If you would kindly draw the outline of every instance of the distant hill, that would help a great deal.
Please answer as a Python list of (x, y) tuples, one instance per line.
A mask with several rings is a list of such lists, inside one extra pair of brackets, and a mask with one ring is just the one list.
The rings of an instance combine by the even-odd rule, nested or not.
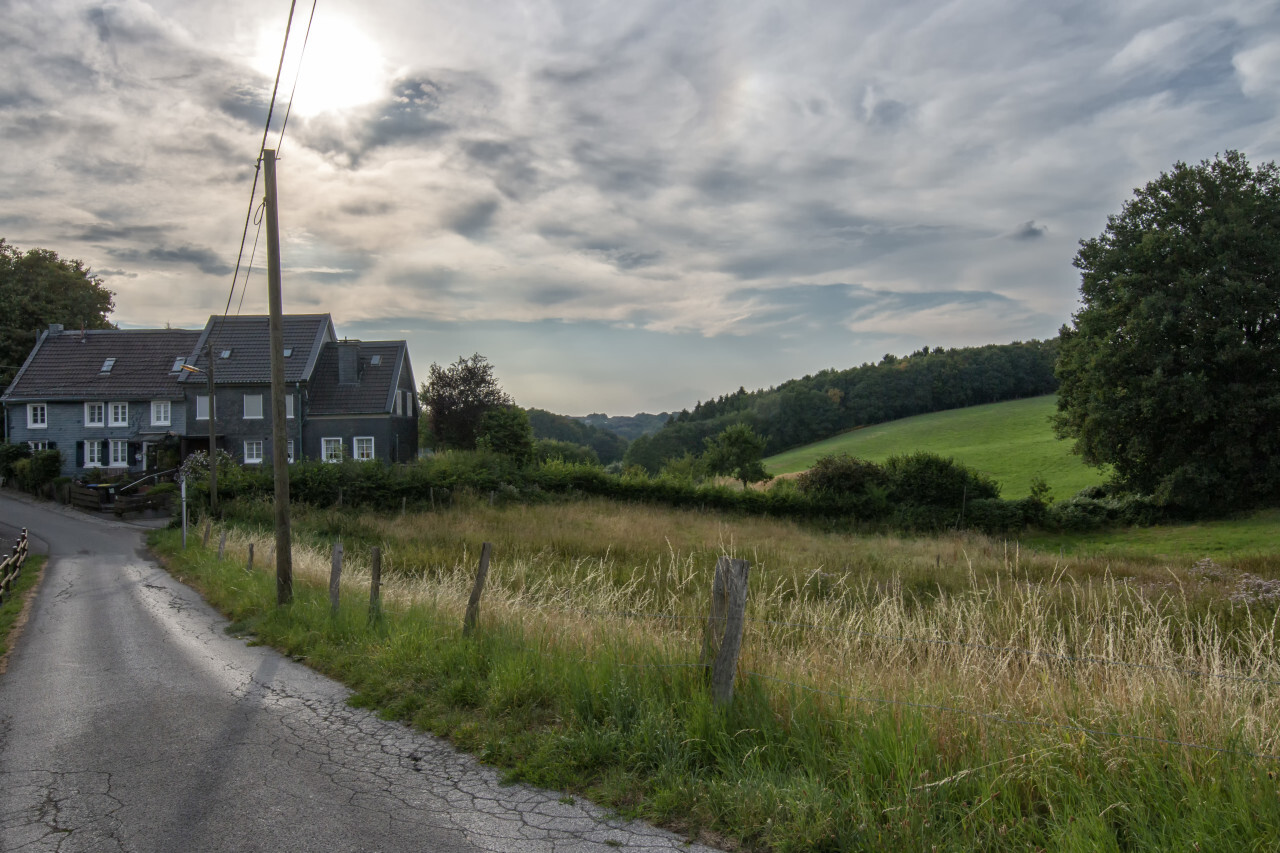
[(1045, 396), (927, 414), (861, 428), (764, 459), (766, 470), (775, 475), (807, 470), (819, 457), (842, 453), (879, 462), (891, 456), (926, 450), (950, 457), (994, 477), (1002, 485), (1002, 497), (1015, 499), (1028, 495), (1032, 476), (1042, 476), (1056, 499), (1068, 498), (1085, 487), (1103, 482), (1107, 474), (1085, 465), (1071, 450), (1070, 442), (1055, 438), (1048, 419), (1056, 410), (1056, 395)]
[(1034, 397), (1056, 392), (1057, 382), (1053, 371), (1059, 342), (1055, 339), (973, 347), (922, 349), (902, 358), (887, 353), (880, 362), (841, 370), (831, 369), (783, 383), (777, 387), (749, 392), (743, 388), (680, 412), (658, 432), (634, 438), (624, 461), (656, 473), (666, 461), (705, 450), (705, 440), (735, 423), (745, 423), (767, 439), (766, 453), (774, 454), (833, 436), (859, 426), (882, 423), (915, 415), (1013, 399)]
[(670, 413), (664, 412), (659, 414), (638, 413), (632, 416), (611, 416), (601, 413), (593, 413), (576, 419), (586, 424), (609, 430), (631, 441), (643, 435), (649, 435), (660, 431), (671, 416)]
[(591, 448), (595, 451), (601, 463), (606, 465), (622, 459), (628, 444), (627, 439), (610, 430), (582, 422), (577, 418), (556, 414), (540, 409), (532, 408), (527, 411), (535, 439), (548, 439), (567, 442)]

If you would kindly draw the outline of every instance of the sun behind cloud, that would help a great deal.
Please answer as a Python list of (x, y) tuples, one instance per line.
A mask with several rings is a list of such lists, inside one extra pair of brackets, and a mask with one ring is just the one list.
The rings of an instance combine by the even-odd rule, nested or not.
[[(348, 18), (318, 10), (303, 51), (306, 19), (295, 19), (282, 72), (279, 98), (287, 99), (296, 74), (298, 83), (293, 99), (293, 112), (303, 116), (312, 116), (327, 112), (338, 113), (373, 102), (386, 95), (391, 75), (390, 67), (379, 45)], [(281, 34), (278, 30), (264, 29), (259, 36), (254, 67), (273, 78), (279, 58)]]

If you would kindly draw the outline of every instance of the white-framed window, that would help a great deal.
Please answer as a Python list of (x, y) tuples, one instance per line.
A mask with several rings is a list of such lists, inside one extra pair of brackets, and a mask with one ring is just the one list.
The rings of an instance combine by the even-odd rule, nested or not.
[(170, 401), (164, 400), (151, 401), (151, 419), (152, 425), (167, 426), (171, 424), (171, 406)]
[(209, 420), (209, 399), (208, 395), (196, 395), (196, 420)]
[(366, 461), (374, 459), (374, 437), (355, 437), (353, 440), (353, 458), (360, 461)]
[(294, 412), (294, 394), (285, 394), (285, 400), (286, 418), (290, 419), (295, 417)]
[(291, 464), (295, 461), (294, 450), (294, 441), (290, 438), (287, 442), (287, 461)]
[(243, 398), (244, 411), (243, 415), (244, 419), (263, 419), (263, 394), (245, 394)]
[(85, 441), (85, 452), (84, 467), (89, 468), (98, 467), (102, 466), (102, 441)]
[(105, 404), (100, 402), (87, 402), (85, 405), (85, 426), (105, 426)]
[(245, 464), (259, 464), (263, 462), (263, 440), (246, 440), (244, 443), (244, 460)]
[(33, 429), (42, 429), (47, 428), (48, 420), (47, 404), (43, 403), (29, 403), (27, 406), (27, 427)]
[(112, 402), (109, 405), (111, 427), (121, 427), (129, 425), (129, 416), (128, 412), (129, 406), (128, 402)]
[(342, 462), (343, 443), (341, 438), (322, 438), (322, 459), (326, 462)]
[(113, 439), (110, 442), (110, 467), (128, 467), (130, 463), (128, 451), (128, 444), (127, 440)]
[(397, 389), (393, 402), (393, 415), (400, 415), (402, 410), (402, 392)]
[(42, 440), (40, 441), (28, 441), (27, 443), (30, 449), (33, 453), (50, 449), (48, 440)]

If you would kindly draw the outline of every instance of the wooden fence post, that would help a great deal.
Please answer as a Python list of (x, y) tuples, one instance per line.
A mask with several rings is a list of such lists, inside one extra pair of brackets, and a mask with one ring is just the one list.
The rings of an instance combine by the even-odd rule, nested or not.
[(478, 619), (480, 600), (487, 576), (492, 546), (490, 542), (483, 542), (478, 570), (465, 615), (463, 631), (464, 636), (469, 636), (474, 632)]
[(402, 495), (402, 500), (400, 512), (400, 516), (402, 517), (405, 515), (406, 509), (407, 497)]
[(750, 565), (748, 561), (721, 556), (717, 562), (712, 595), (712, 613), (708, 626), (707, 639), (704, 643), (704, 656), (709, 658), (712, 643), (718, 645), (711, 666), (711, 691), (714, 704), (725, 705), (731, 701), (737, 665), (745, 623), (745, 613)]
[(254, 543), (248, 543), (248, 555), (247, 559), (246, 572), (251, 574), (253, 572), (254, 556)]
[(212, 525), (211, 520), (206, 520), (206, 523), (202, 543), (202, 548), (208, 548), (209, 540), (211, 533), (211, 527)]
[(227, 533), (225, 529), (221, 533), (218, 549), (217, 558), (220, 562), (223, 560), (225, 552)]
[(381, 555), (379, 546), (373, 546), (371, 552), (371, 581), (370, 592), (369, 621), (373, 622), (380, 618), (381, 613), (380, 606), (380, 589)]
[(337, 541), (333, 547), (331, 573), (329, 585), (329, 592), (332, 615), (336, 616), (338, 612), (340, 599), (340, 586), (343, 558), (343, 548), (342, 541)]

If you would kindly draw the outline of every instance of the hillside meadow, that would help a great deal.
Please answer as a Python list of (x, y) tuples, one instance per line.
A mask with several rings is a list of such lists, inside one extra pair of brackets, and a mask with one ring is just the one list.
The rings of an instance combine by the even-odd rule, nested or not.
[(1044, 396), (938, 412), (852, 430), (822, 441), (764, 459), (765, 469), (773, 476), (803, 471), (823, 456), (844, 453), (882, 463), (887, 457), (926, 450), (954, 459), (995, 478), (1002, 486), (1002, 497), (1014, 499), (1029, 496), (1032, 479), (1038, 475), (1047, 483), (1054, 499), (1066, 499), (1086, 487), (1103, 482), (1106, 475), (1088, 466), (1070, 451), (1070, 443), (1055, 438), (1048, 420), (1055, 411), (1056, 395)]
[[(728, 849), (796, 851), (873, 850), (1259, 850), (1280, 848), (1280, 623), (1280, 561), (1272, 551), (1219, 549), (1209, 560), (1188, 537), (1171, 557), (1043, 547), (961, 533), (936, 537), (858, 536), (776, 520), (585, 499), (493, 506), (463, 497), (448, 509), (399, 515), (299, 508), (294, 520), (298, 599), (287, 608), (275, 608), (268, 501), (230, 502), (226, 560), (194, 544), (183, 552), (177, 531), (158, 532), (152, 544), (179, 576), (194, 583), (233, 619), (232, 630), (282, 649), (351, 685), (355, 703), (447, 737), (519, 780), (583, 795)], [(734, 702), (725, 709), (710, 704), (700, 660), (714, 562), (724, 553), (752, 561), (748, 619)], [(477, 636), (461, 636), (462, 616), (482, 541), (495, 545)], [(330, 616), (326, 593), (330, 547), (340, 537), (348, 556), (341, 610)], [(369, 549), (383, 549), (384, 600), (380, 617), (368, 615)], [(255, 573), (243, 571), (250, 542), (259, 554)]]

